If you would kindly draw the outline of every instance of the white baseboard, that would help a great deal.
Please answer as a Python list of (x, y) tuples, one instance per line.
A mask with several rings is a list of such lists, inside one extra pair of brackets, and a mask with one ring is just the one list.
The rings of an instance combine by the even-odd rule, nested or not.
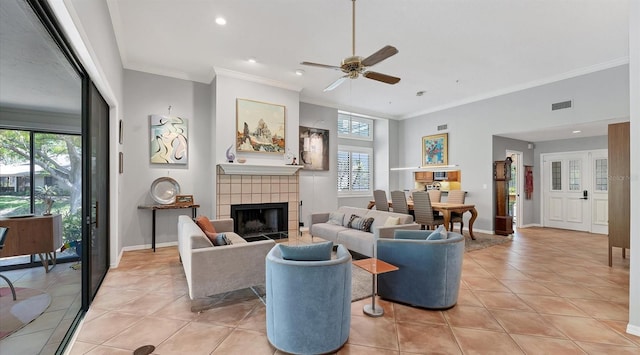
[(628, 324), (627, 327), (626, 332), (633, 335), (638, 336), (640, 336), (640, 326), (636, 325)]
[(537, 223), (532, 223), (534, 224), (528, 224), (520, 226), (519, 228), (525, 228), (538, 227), (542, 227), (542, 225)]
[[(151, 249), (153, 245), (149, 244), (142, 244), (144, 245), (139, 245), (133, 246), (123, 247), (122, 251), (133, 251), (138, 250)], [(168, 247), (173, 246), (177, 246), (179, 242), (175, 241), (171, 241), (173, 242), (156, 243), (156, 248)]]

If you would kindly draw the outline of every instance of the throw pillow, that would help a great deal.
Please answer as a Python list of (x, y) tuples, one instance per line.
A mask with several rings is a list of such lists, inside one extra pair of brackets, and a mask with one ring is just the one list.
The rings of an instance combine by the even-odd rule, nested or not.
[(447, 231), (445, 230), (444, 226), (440, 225), (437, 229), (432, 232), (427, 238), (427, 240), (436, 240), (447, 239), (448, 235)]
[(195, 219), (195, 223), (205, 232), (216, 233), (216, 231), (213, 225), (209, 219), (205, 216), (199, 216)]
[(385, 227), (398, 225), (400, 221), (400, 217), (388, 217), (383, 226)]
[(363, 219), (359, 216), (355, 214), (352, 214), (347, 224), (347, 228), (360, 229), (359, 227), (354, 226), (354, 222), (355, 224), (359, 223), (364, 223), (360, 221)]
[(287, 260), (306, 261), (323, 261), (331, 259), (331, 253), (333, 246), (333, 242), (329, 241), (327, 242), (296, 246), (289, 246), (282, 244), (278, 244), (283, 259)]
[(361, 228), (361, 230), (367, 232), (371, 232), (371, 227), (374, 221), (374, 218), (370, 217), (365, 219), (363, 224)]
[(344, 217), (344, 213), (336, 212), (331, 212), (329, 216), (329, 220), (326, 222), (329, 224), (342, 226), (343, 224)]
[(216, 237), (215, 238), (212, 242), (214, 245), (215, 246), (222, 246), (229, 245), (233, 244), (231, 242), (224, 233), (217, 233)]

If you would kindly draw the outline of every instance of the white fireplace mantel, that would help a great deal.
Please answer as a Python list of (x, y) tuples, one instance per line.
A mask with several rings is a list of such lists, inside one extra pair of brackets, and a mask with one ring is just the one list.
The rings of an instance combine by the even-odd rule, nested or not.
[(225, 175), (262, 175), (266, 176), (273, 175), (294, 175), (303, 166), (299, 165), (269, 165), (251, 164), (229, 163), (221, 163), (217, 165), (223, 170)]

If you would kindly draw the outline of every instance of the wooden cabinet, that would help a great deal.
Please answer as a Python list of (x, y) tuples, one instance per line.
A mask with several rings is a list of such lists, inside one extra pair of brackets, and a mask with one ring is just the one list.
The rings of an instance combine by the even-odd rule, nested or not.
[(625, 249), (630, 247), (630, 122), (611, 124), (608, 127), (608, 142), (609, 192), (608, 200), (609, 256), (609, 266), (612, 266), (612, 247), (622, 248), (622, 256), (625, 257)]
[(509, 193), (508, 193), (511, 168), (511, 159), (507, 159), (502, 161), (495, 161), (493, 165), (493, 171), (495, 187), (496, 207), (495, 211), (496, 211), (494, 227), (495, 233), (501, 235), (508, 235), (513, 233), (513, 220), (508, 208), (509, 204)]
[(419, 171), (414, 173), (414, 175), (415, 181), (420, 182), (424, 182), (429, 183), (433, 182), (433, 172), (429, 171)]

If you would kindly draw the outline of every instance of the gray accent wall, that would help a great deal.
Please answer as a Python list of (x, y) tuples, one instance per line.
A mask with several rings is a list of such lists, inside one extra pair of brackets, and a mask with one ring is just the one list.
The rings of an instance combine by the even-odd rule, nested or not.
[[(122, 202), (118, 208), (123, 230), (122, 247), (136, 247), (151, 244), (151, 210), (138, 210), (137, 205), (154, 204), (149, 188), (155, 179), (168, 176), (176, 180), (180, 185), (182, 194), (193, 195), (195, 202), (201, 205), (197, 213), (209, 216), (213, 214), (212, 190), (215, 185), (215, 174), (210, 161), (213, 144), (212, 133), (212, 93), (210, 85), (130, 70), (124, 70), (124, 116), (126, 117), (123, 150), (124, 156), (124, 172), (121, 176)], [(171, 104), (171, 116), (178, 116), (188, 120), (188, 165), (150, 164), (150, 144), (149, 115), (156, 114), (167, 115)], [(157, 210), (156, 243), (168, 243), (177, 241), (177, 215), (190, 214), (191, 210)]]
[(300, 220), (304, 225), (308, 227), (310, 222), (309, 216), (313, 213), (328, 212), (337, 209), (338, 205), (337, 188), (336, 189), (337, 177), (337, 149), (338, 145), (337, 126), (338, 109), (300, 102), (300, 125), (303, 126), (329, 130), (329, 171), (309, 170), (301, 169), (299, 173), (300, 197), (302, 203)]

